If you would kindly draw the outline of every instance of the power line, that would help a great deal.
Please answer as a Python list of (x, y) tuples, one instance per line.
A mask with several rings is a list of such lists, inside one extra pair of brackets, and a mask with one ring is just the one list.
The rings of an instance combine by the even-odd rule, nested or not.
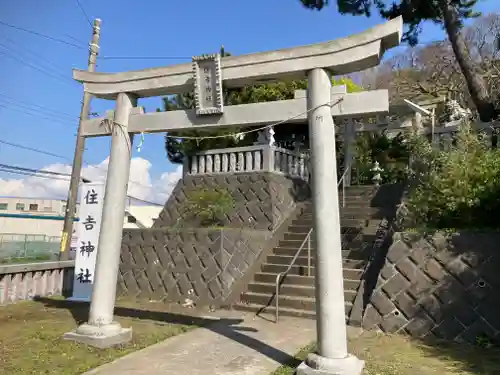
[(52, 153), (45, 151), (17, 144), (9, 142), (2, 140), (0, 140), (0, 144), (4, 144), (15, 148), (25, 149), (23, 150), (31, 151), (36, 153), (43, 154), (57, 158), (64, 160), (69, 160), (66, 157)]
[[(52, 112), (57, 115), (67, 116), (73, 118), (71, 119), (78, 118), (78, 117), (72, 114), (67, 113), (69, 112), (64, 112), (60, 110), (34, 103), (15, 98), (11, 96), (4, 94), (0, 91), (0, 97), (5, 97), (15, 102), (19, 102), (29, 106), (33, 106), (38, 108), (44, 110)], [(7, 101), (4, 99), (0, 99), (1, 100)]]
[(79, 49), (85, 49), (88, 47), (81, 46), (67, 41), (38, 32), (10, 24), (7, 23), (3, 21), (0, 21), (0, 25), (1, 25), (14, 29), (28, 33), (34, 35), (45, 38), (46, 39), (65, 44)]
[[(43, 57), (39, 54), (32, 51), (26, 47), (18, 44), (9, 38), (5, 38), (5, 40), (16, 47), (22, 51), (22, 53), (28, 54), (35, 58), (37, 63), (43, 67), (43, 69), (52, 70), (56, 74), (66, 80), (67, 79), (66, 74), (71, 71), (68, 69), (63, 71), (61, 68), (57, 68), (55, 63)], [(45, 67), (42, 66), (45, 64)], [(19, 53), (19, 51), (16, 52)]]
[[(8, 57), (18, 61), (23, 64), (44, 74), (60, 81), (67, 84), (71, 83), (75, 83), (75, 81), (65, 77), (61, 77), (45, 70), (41, 68), (29, 63), (18, 57), (0, 52), (0, 54), (2, 54)], [(17, 53), (19, 52), (14, 51), (10, 48), (0, 43), (0, 46), (12, 52)], [(77, 86), (72, 86), (75, 87)]]
[[(43, 111), (48, 112), (50, 113), (45, 113), (49, 116), (64, 116), (69, 117), (73, 120), (77, 119), (77, 117), (69, 115), (62, 113), (53, 113), (56, 111), (49, 109), (42, 107), (44, 106), (40, 106), (33, 104), (29, 105), (16, 103), (17, 102), (8, 99), (4, 99), (2, 94), (0, 92), (0, 102), (4, 102), (10, 105), (14, 105), (31, 111), (39, 111), (43, 112)], [(31, 108), (35, 106), (39, 108)]]
[[(4, 103), (5, 104), (0, 104), (0, 108), (4, 108), (8, 110), (15, 111), (23, 114), (32, 116), (37, 118), (40, 119), (48, 120), (52, 122), (67, 126), (69, 122), (64, 122), (64, 121), (57, 118), (44, 116), (40, 116), (40, 114), (27, 112), (26, 110), (22, 110), (17, 108), (12, 108), (8, 106)], [(35, 110), (30, 110), (33, 111)]]
[[(70, 181), (66, 178), (61, 177), (71, 177), (71, 175), (67, 173), (56, 172), (52, 171), (48, 171), (39, 169), (29, 168), (5, 164), (0, 164), (0, 172), (23, 175), (32, 176), (30, 177), (48, 178), (66, 181)], [(127, 195), (127, 197), (134, 200), (159, 206), (163, 206), (163, 204), (153, 202), (143, 199), (138, 198), (131, 195)], [(92, 181), (82, 176), (81, 180), (85, 183), (91, 183)]]
[(98, 58), (101, 60), (182, 60), (187, 59), (191, 60), (193, 58), (189, 56), (102, 56)]
[(91, 27), (92, 28), (93, 26), (91, 20), (90, 22), (90, 18), (84, 9), (79, 0), (76, 0), (76, 2), (81, 11), (89, 24)]
[(12, 170), (0, 168), (0, 172), (10, 173), (11, 174), (24, 175), (36, 178), (44, 178), (53, 180), (54, 179), (56, 180), (69, 181), (69, 179), (58, 177), (57, 176), (41, 175), (34, 173)]
[(61, 173), (60, 172), (46, 171), (38, 169), (34, 169), (16, 166), (13, 165), (3, 164), (0, 163), (0, 168), (7, 168), (15, 170), (18, 170), (26, 172), (39, 173), (49, 174), (54, 175), (63, 176), (67, 176), (67, 174)]
[[(23, 149), (29, 151), (54, 157), (65, 161), (71, 163), (72, 161), (70, 158), (60, 155), (49, 152), (35, 148), (33, 148), (3, 140), (0, 140), (0, 144), (4, 144), (16, 148)], [(89, 167), (96, 168), (106, 172), (107, 174), (107, 168), (103, 167), (99, 165), (91, 164), (84, 161), (84, 164)], [(132, 183), (147, 189), (152, 189), (152, 186), (148, 186), (136, 181), (129, 179), (129, 183)]]
[[(64, 173), (58, 172), (49, 171), (37, 169), (28, 168), (11, 165), (5, 164), (0, 164), (0, 169), (1, 167), (4, 172), (6, 172), (5, 168), (6, 169), (13, 171), (17, 171), (25, 173), (31, 173), (44, 175), (57, 176), (61, 176), (68, 177), (69, 175)], [(89, 182), (91, 181), (83, 177), (81, 178), (85, 183), (85, 181)]]
[(73, 40), (82, 45), (84, 46), (88, 43), (82, 41), (77, 38), (75, 38), (75, 37), (68, 34), (65, 34), (66, 37)]

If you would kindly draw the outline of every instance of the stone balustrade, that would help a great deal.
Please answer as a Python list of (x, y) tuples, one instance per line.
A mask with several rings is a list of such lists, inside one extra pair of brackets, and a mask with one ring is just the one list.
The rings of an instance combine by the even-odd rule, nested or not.
[(184, 165), (184, 175), (201, 175), (258, 172), (271, 172), (305, 180), (309, 180), (309, 159), (307, 155), (281, 148), (265, 145), (253, 145), (255, 146), (239, 147), (204, 151), (188, 157)]
[(30, 300), (36, 297), (43, 297), (66, 294), (72, 287), (74, 268), (74, 261), (56, 261), (54, 262), (43, 262), (23, 264), (0, 265), (0, 306), (23, 300)]

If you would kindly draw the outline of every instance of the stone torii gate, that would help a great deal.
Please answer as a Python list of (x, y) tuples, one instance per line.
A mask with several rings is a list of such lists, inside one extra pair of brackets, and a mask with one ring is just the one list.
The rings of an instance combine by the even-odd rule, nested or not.
[[(219, 54), (193, 58), (193, 63), (136, 71), (116, 73), (94, 73), (78, 70), (74, 70), (74, 79), (84, 84), (84, 89), (95, 97), (116, 100), (115, 111), (104, 118), (83, 121), (83, 134), (88, 137), (111, 135), (112, 139), (97, 257), (92, 297), (88, 322), (67, 334), (66, 338), (102, 347), (128, 341), (132, 332), (113, 320), (122, 235), (122, 228), (131, 155), (131, 142), (129, 134), (177, 131), (185, 129), (206, 129), (236, 126), (265, 125), (291, 118), (290, 122), (303, 122), (308, 119), (311, 146), (312, 184), (314, 233), (317, 246), (316, 265), (316, 290), (318, 354), (311, 354), (298, 370), (299, 374), (361, 374), (364, 362), (347, 353), (339, 211), (337, 184), (334, 125), (333, 117), (386, 113), (388, 109), (388, 93), (384, 90), (351, 94), (332, 93), (331, 74), (340, 75), (362, 70), (378, 65), (384, 52), (400, 43), (402, 32), (402, 20), (400, 17), (356, 35), (323, 43), (262, 53), (226, 57), (221, 60)], [(308, 96), (290, 100), (224, 107), (222, 101), (222, 86), (235, 87), (286, 79), (302, 79), (308, 77)], [(147, 113), (141, 108), (135, 108), (138, 98), (166, 95), (192, 91), (195, 86), (196, 110)]]

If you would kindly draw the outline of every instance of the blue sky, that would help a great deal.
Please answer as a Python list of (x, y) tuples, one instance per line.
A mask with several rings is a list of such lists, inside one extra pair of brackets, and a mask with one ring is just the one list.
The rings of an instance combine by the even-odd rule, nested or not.
[[(325, 41), (356, 33), (383, 21), (375, 16), (371, 18), (342, 16), (336, 12), (336, 6), (331, 6), (320, 12), (305, 10), (298, 0), (260, 0), (235, 2), (230, 0), (196, 1), (131, 1), (79, 0), (89, 16), (102, 18), (101, 56), (179, 56), (188, 58), (165, 60), (99, 60), (97, 70), (107, 72), (138, 69), (190, 61), (189, 56), (217, 52), (221, 44), (233, 54), (251, 53)], [(72, 159), (76, 129), (82, 95), (82, 87), (71, 80), (71, 68), (86, 68), (87, 51), (0, 26), (0, 139), (52, 152)], [(91, 33), (90, 27), (75, 0), (18, 0), (0, 2), (0, 20), (5, 22), (77, 43), (75, 39), (87, 44)], [(158, 178), (162, 173), (175, 169), (166, 158), (163, 146), (163, 135), (147, 135), (141, 152), (133, 155), (143, 157), (152, 163), (152, 178)], [(63, 160), (14, 148), (0, 144), (0, 162), (38, 169)], [(39, 104), (69, 114), (65, 116), (48, 115), (47, 120), (2, 107), (25, 109), (11, 104), (22, 101)], [(110, 138), (88, 140), (84, 159), (90, 163), (99, 163), (108, 156)], [(430, 24), (424, 27), (422, 42), (443, 38), (443, 33), (439, 27)], [(499, 8), (497, 0), (483, 0), (478, 9), (488, 13)], [(110, 101), (94, 101), (92, 110), (101, 113), (114, 107)], [(44, 74), (15, 60), (11, 55), (56, 74), (59, 79)], [(160, 105), (159, 98), (142, 102), (150, 112)], [(15, 178), (10, 176), (0, 174), (0, 178)], [(2, 45), (17, 52), (5, 49)]]

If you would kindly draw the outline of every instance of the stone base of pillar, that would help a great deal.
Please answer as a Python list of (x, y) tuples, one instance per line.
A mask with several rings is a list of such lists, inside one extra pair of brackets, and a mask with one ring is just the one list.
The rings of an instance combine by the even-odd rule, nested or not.
[(106, 325), (91, 325), (87, 323), (81, 325), (74, 331), (68, 332), (63, 335), (63, 339), (70, 340), (86, 344), (90, 346), (100, 348), (102, 349), (126, 343), (132, 339), (132, 328), (124, 328), (117, 322), (113, 322)]
[(341, 359), (331, 359), (323, 357), (313, 353), (308, 355), (307, 360), (300, 364), (296, 371), (296, 375), (361, 375), (364, 367), (364, 361), (359, 359), (353, 355), (349, 355), (345, 358)]

